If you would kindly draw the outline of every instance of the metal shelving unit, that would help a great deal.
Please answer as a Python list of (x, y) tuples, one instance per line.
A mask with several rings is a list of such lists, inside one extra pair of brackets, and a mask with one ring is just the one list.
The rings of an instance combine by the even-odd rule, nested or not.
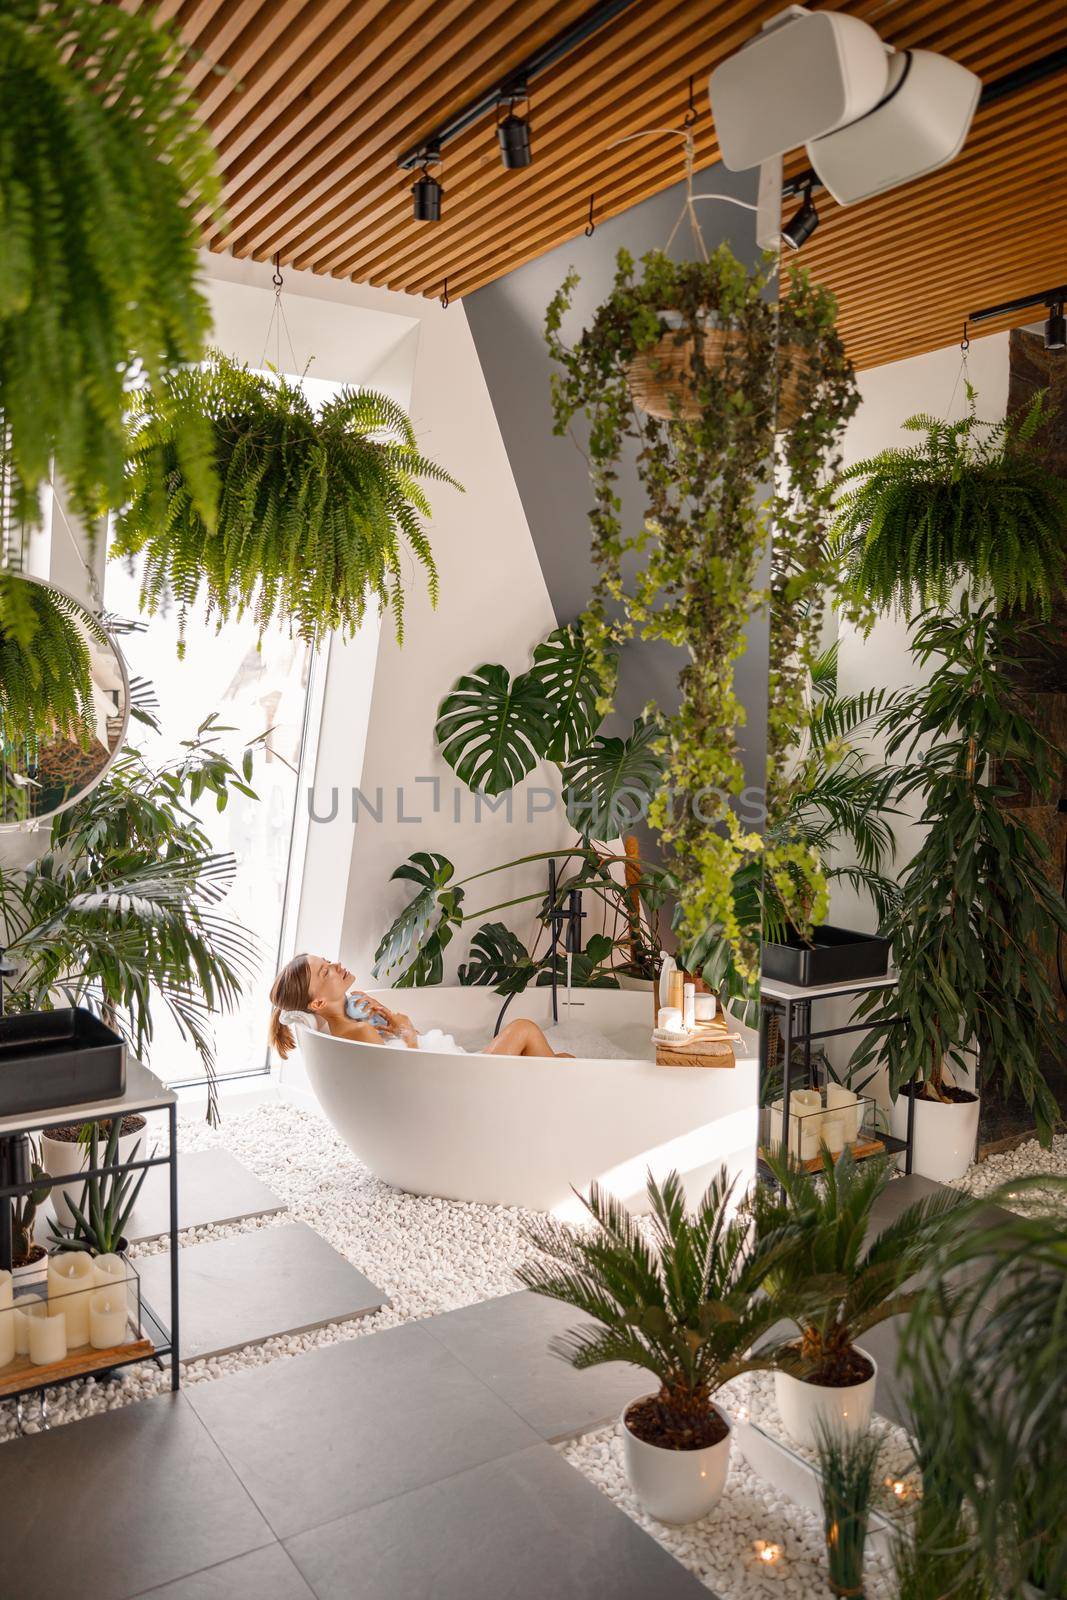
[[(864, 1032), (870, 1024), (863, 1020), (836, 1027), (812, 1029), (812, 1006), (817, 1002), (850, 997), (875, 989), (893, 989), (897, 978), (891, 973), (885, 976), (806, 987), (764, 977), (761, 981), (761, 1007), (765, 1018), (768, 1011), (777, 1011), (782, 1018), (782, 1130), (789, 1129), (792, 1054), (795, 1045), (804, 1044), (805, 1081), (808, 1087), (817, 1087), (811, 1049), (812, 1041)], [(900, 1139), (887, 1132), (878, 1134), (888, 1153), (904, 1155), (906, 1174), (912, 1171), (914, 1120), (914, 1097), (908, 1095), (906, 1138)], [(770, 1178), (769, 1169), (760, 1161), (758, 1166), (762, 1176)], [(890, 1025), (900, 1025), (904, 1019), (895, 1016)]]
[[(150, 1351), (131, 1343), (129, 1355), (122, 1355), (118, 1346), (106, 1366), (95, 1365), (101, 1352), (86, 1350), (85, 1368), (70, 1370), (70, 1357), (56, 1367), (42, 1366), (32, 1369), (33, 1379), (2, 1397), (20, 1403), (27, 1394), (40, 1395), (44, 1421), (44, 1389), (76, 1382), (87, 1375), (100, 1379), (128, 1365), (150, 1359), (161, 1368), (168, 1359), (172, 1392), (180, 1387), (177, 1159), (177, 1095), (136, 1060), (128, 1060), (125, 1094), (113, 1099), (0, 1117), (0, 1153), (8, 1141), (55, 1126), (165, 1111), (168, 1125), (168, 1147), (165, 1154), (147, 1155), (120, 1164), (125, 1171), (161, 1167), (168, 1168), (170, 1269), (170, 1307), (166, 1321), (139, 1296), (141, 1334), (151, 1345)], [(103, 1176), (106, 1169), (96, 1168), (75, 1174), (23, 1183), (0, 1182), (0, 1207), (6, 1212), (7, 1203), (33, 1190), (71, 1184), (92, 1175)], [(25, 1287), (35, 1291), (39, 1284), (30, 1281)], [(0, 1173), (8, 1166), (0, 1160)]]

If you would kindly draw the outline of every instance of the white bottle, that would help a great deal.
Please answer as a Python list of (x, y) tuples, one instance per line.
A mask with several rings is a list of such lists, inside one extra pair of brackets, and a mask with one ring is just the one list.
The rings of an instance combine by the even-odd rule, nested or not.
[(696, 1021), (695, 1010), (695, 984), (685, 982), (683, 992), (683, 1025), (688, 1032), (694, 1030)]

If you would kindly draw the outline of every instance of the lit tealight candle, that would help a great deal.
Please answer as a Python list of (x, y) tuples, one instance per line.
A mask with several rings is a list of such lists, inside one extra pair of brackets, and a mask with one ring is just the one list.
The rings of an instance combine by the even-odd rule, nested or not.
[(782, 1546), (778, 1543), (761, 1539), (756, 1539), (753, 1544), (753, 1551), (758, 1561), (765, 1565), (775, 1565), (781, 1560), (783, 1553)]
[(910, 1483), (905, 1479), (895, 1478), (890, 1476), (885, 1479), (885, 1486), (889, 1489), (896, 1500), (902, 1503), (910, 1499), (913, 1491)]
[(13, 1305), (13, 1274), (7, 1270), (0, 1270), (0, 1367), (6, 1366), (13, 1360), (16, 1352)]
[(67, 1355), (66, 1318), (64, 1312), (60, 1309), (57, 1314), (50, 1305), (40, 1302), (28, 1307), (26, 1312), (29, 1322), (28, 1354), (32, 1364), (42, 1366), (60, 1362)]
[(36, 1305), (44, 1309), (34, 1314), (41, 1316), (47, 1315), (47, 1306), (41, 1295), (31, 1293), (22, 1296), (14, 1302), (13, 1315), (15, 1346), (15, 1354), (25, 1356), (29, 1356), (29, 1340), (31, 1308)]
[(72, 1349), (89, 1343), (89, 1299), (95, 1284), (93, 1259), (86, 1251), (75, 1251), (51, 1257), (49, 1261), (48, 1280), (49, 1312), (51, 1316), (66, 1316), (66, 1344)]
[(94, 1349), (110, 1349), (123, 1343), (126, 1335), (127, 1309), (125, 1291), (121, 1285), (114, 1289), (99, 1289), (90, 1298), (89, 1312), (90, 1342)]

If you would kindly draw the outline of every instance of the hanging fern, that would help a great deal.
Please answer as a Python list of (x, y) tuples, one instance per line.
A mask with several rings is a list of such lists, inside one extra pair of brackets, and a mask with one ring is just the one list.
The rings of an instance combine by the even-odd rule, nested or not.
[(976, 418), (974, 389), (968, 384), (969, 416), (951, 424), (921, 413), (904, 422), (905, 429), (926, 434), (922, 445), (887, 450), (844, 471), (838, 482), (853, 485), (839, 499), (835, 532), (844, 554), (855, 594), (876, 610), (897, 606), (907, 617), (925, 607), (945, 607), (960, 580), (968, 580), (970, 591), (988, 593), (1000, 606), (1034, 606), (1047, 618), (1053, 598), (1067, 583), (1067, 485), (1053, 475), (1033, 444), (1043, 420), (1043, 392), (1036, 395), (1025, 412), (992, 425)]
[[(145, 557), (141, 607), (152, 612), (174, 599), (182, 621), (203, 591), (209, 615), (221, 623), (251, 611), (260, 627), (285, 618), (309, 642), (336, 628), (352, 635), (360, 625), (370, 596), (393, 614), (398, 640), (403, 643), (403, 557), (410, 554), (426, 569), (431, 600), (436, 605), (439, 579), (422, 520), (430, 515), (430, 505), (417, 480), (424, 477), (459, 488), (444, 470), (420, 454), (407, 414), (387, 396), (347, 389), (314, 412), (300, 386), (256, 372), (215, 351), (205, 366), (176, 372), (154, 389), (138, 392), (133, 401), (124, 511), (119, 520), (113, 554)], [(213, 520), (204, 519), (178, 449), (184, 420), (192, 412), (208, 419), (220, 492)]]
[(86, 631), (104, 642), (106, 635), (93, 616), (62, 593), (9, 572), (0, 572), (0, 749), (4, 762), (19, 766), (32, 763), (42, 738), (88, 741), (93, 728), (93, 701), (91, 667)]
[[(118, 505), (123, 481), (125, 390), (138, 363), (152, 380), (173, 363), (199, 357), (210, 321), (206, 301), (196, 286), (198, 235), (195, 213), (217, 207), (218, 188), (211, 145), (181, 73), (181, 47), (146, 16), (88, 0), (5, 0), (0, 18), (0, 412), (7, 421), (16, 476), (16, 517), (35, 519), (37, 487), (48, 477), (52, 459), (80, 512), (91, 516), (103, 504)], [(197, 471), (195, 436), (182, 453), (205, 506), (211, 487)]]

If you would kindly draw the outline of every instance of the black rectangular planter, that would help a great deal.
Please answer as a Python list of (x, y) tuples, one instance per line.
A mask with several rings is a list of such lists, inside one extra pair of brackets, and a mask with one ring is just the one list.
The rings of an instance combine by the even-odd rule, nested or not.
[(126, 1047), (120, 1035), (85, 1008), (75, 1007), (0, 1017), (0, 1117), (117, 1098), (126, 1090)]
[(784, 943), (763, 941), (760, 972), (763, 977), (803, 987), (814, 987), (883, 976), (887, 973), (890, 944), (886, 939), (826, 924), (812, 930), (812, 944), (807, 944), (795, 931), (790, 930)]

